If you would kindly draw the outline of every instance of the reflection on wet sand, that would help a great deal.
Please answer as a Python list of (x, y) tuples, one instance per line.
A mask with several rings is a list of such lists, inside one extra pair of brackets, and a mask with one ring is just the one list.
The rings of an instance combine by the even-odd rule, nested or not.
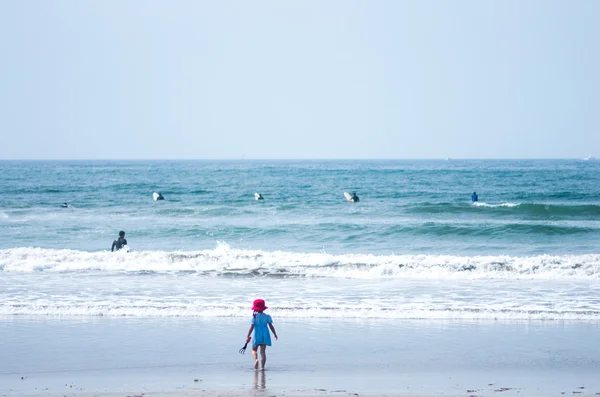
[[(254, 389), (259, 390), (264, 390), (266, 387), (266, 382), (265, 371), (263, 370), (256, 370), (254, 374)], [(260, 388), (259, 385), (259, 377), (260, 379)]]

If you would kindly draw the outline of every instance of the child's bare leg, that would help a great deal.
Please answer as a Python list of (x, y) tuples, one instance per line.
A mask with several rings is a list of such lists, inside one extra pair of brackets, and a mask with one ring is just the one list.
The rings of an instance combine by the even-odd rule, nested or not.
[(257, 350), (258, 346), (253, 346), (252, 350), (252, 354), (255, 361), (254, 366), (255, 369), (258, 369), (259, 363), (258, 358), (258, 354)]
[(262, 344), (264, 345), (260, 345), (261, 364), (261, 368), (264, 370), (265, 369), (266, 359), (266, 345)]

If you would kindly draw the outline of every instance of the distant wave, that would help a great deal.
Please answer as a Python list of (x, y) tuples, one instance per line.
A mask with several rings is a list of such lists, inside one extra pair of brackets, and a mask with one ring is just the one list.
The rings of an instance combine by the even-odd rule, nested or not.
[(535, 217), (539, 217), (546, 218), (554, 216), (575, 217), (595, 217), (600, 218), (600, 205), (594, 204), (583, 204), (579, 205), (567, 204), (526, 203), (504, 202), (498, 203), (476, 202), (471, 204), (441, 203), (420, 203), (410, 206), (406, 211), (416, 213), (460, 213), (470, 211), (474, 208), (484, 210), (488, 209), (497, 211), (500, 213), (513, 213)]
[(590, 204), (573, 205), (559, 204), (527, 203), (504, 203), (498, 204), (474, 203), (474, 205), (485, 206), (493, 208), (502, 208), (500, 207), (514, 208), (520, 212), (529, 213), (535, 215), (553, 215), (576, 216), (600, 216), (600, 205)]
[(389, 255), (306, 253), (234, 249), (222, 242), (215, 249), (196, 251), (144, 251), (124, 253), (94, 252), (32, 248), (17, 248), (0, 250), (0, 271), (25, 273), (32, 272), (122, 272), (144, 274), (178, 272), (187, 272), (203, 275), (230, 277), (314, 277), (359, 279), (394, 278), (473, 279), (517, 279), (521, 278), (556, 279), (600, 279), (600, 254), (516, 257), (507, 255), (495, 256), (411, 255)]
[(389, 236), (405, 234), (425, 236), (429, 236), (433, 238), (447, 236), (459, 236), (501, 238), (505, 237), (509, 234), (515, 234), (523, 236), (567, 236), (593, 234), (598, 233), (598, 228), (590, 225), (582, 224), (565, 224), (533, 222), (501, 222), (491, 223), (481, 222), (480, 224), (466, 223), (446, 223), (429, 221), (418, 225), (390, 225), (383, 230), (378, 232), (380, 236)]

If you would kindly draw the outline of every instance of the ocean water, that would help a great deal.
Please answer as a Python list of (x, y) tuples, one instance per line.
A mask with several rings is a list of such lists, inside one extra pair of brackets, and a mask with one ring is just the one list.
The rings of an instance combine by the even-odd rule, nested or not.
[[(600, 161), (574, 160), (327, 161), (0, 161), (0, 315), (56, 316), (205, 317), (247, 317), (252, 299), (264, 297), (273, 316), (295, 318), (354, 318), (600, 321)], [(109, 252), (119, 230), (125, 230), (130, 252)], [(349, 204), (342, 192), (356, 192), (362, 201)], [(152, 192), (162, 192), (165, 201), (153, 201)], [(473, 206), (469, 198), (476, 190), (480, 201)], [(263, 201), (254, 200), (255, 191), (265, 196)]]

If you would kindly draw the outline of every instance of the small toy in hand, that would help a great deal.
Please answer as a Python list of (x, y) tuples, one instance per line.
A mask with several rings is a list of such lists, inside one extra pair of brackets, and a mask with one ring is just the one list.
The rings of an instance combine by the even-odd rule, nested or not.
[(239, 350), (239, 353), (243, 355), (244, 353), (245, 355), (245, 351), (249, 342), (251, 338), (248, 338), (246, 342), (243, 347)]

